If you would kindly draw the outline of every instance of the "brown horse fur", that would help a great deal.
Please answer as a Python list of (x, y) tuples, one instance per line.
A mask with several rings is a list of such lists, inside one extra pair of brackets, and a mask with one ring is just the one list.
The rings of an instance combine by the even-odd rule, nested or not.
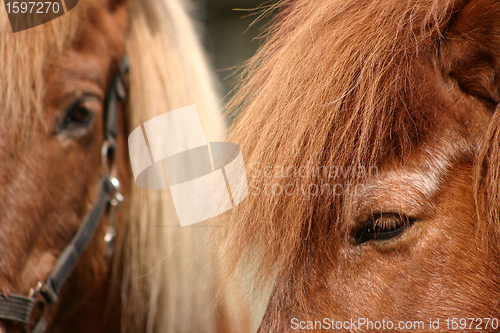
[[(445, 318), (498, 318), (500, 314), (500, 115), (496, 108), (500, 99), (500, 2), (490, 0), (448, 1), (436, 0), (285, 0), (278, 4), (280, 11), (270, 28), (266, 41), (245, 71), (241, 90), (228, 109), (233, 112), (242, 112), (229, 139), (241, 146), (247, 169), (249, 195), (229, 220), (216, 232), (221, 243), (220, 254), (226, 259), (227, 279), (251, 282), (250, 296), (264, 298), (267, 307), (258, 332), (292, 332), (292, 319), (315, 322), (328, 318), (345, 321), (354, 318), (397, 321), (422, 320), (429, 332), (429, 319), (440, 320), (440, 331), (446, 331)], [(358, 241), (356, 235), (370, 224), (381, 228), (396, 224), (405, 227), (402, 234), (387, 240)], [(360, 327), (352, 327), (344, 331), (358, 331)]]
[[(192, 24), (182, 3), (174, 0), (87, 0), (82, 0), (75, 8), (62, 17), (40, 26), (14, 34), (10, 31), (5, 10), (0, 15), (0, 106), (0, 266), (0, 292), (6, 295), (13, 293), (25, 295), (52, 271), (55, 261), (95, 202), (101, 177), (104, 171), (101, 160), (103, 99), (120, 57), (125, 53), (129, 56), (132, 68), (130, 74), (130, 93), (126, 110), (120, 110), (118, 144), (112, 175), (119, 178), (127, 200), (120, 209), (117, 221), (118, 232), (113, 262), (106, 262), (103, 237), (107, 222), (105, 218), (61, 293), (59, 302), (49, 308), (49, 332), (216, 332), (219, 324), (214, 310), (216, 306), (208, 278), (213, 271), (207, 269), (207, 258), (199, 255), (198, 242), (205, 230), (179, 227), (169, 195), (163, 191), (142, 190), (132, 185), (126, 138), (130, 131), (153, 117), (186, 105), (196, 104), (208, 139), (220, 141), (223, 127), (211, 78)], [(61, 132), (58, 128), (69, 107), (84, 96), (91, 101), (84, 105), (95, 114), (90, 126)], [(22, 327), (0, 320), (0, 332), (17, 332)]]

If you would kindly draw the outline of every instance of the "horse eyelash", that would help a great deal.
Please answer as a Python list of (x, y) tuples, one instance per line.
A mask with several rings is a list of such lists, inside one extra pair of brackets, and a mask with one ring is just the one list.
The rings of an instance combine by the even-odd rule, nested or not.
[(415, 222), (414, 218), (404, 215), (396, 213), (378, 213), (370, 216), (370, 218), (364, 223), (364, 227), (355, 234), (356, 243), (359, 245), (368, 241), (373, 241), (390, 239), (399, 236), (406, 228), (411, 226)]

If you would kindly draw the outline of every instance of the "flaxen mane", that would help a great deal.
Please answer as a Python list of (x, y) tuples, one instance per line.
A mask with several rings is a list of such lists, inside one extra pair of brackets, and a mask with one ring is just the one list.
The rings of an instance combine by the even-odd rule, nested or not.
[[(115, 268), (115, 278), (122, 286), (122, 330), (128, 332), (170, 332), (215, 332), (214, 296), (207, 278), (211, 273), (206, 260), (201, 258), (199, 250), (200, 238), (204, 231), (200, 228), (180, 228), (171, 199), (166, 191), (140, 189), (134, 185), (127, 205), (120, 209), (129, 209), (124, 215), (126, 220), (124, 237), (118, 240)], [(130, 97), (127, 111), (129, 131), (156, 116), (187, 105), (196, 104), (207, 140), (220, 141), (224, 128), (211, 74), (199, 45), (196, 32), (183, 1), (171, 0), (134, 0), (129, 3), (129, 29), (126, 36), (126, 52), (131, 62), (130, 85)], [(12, 126), (21, 129), (18, 142), (30, 132), (30, 126), (35, 126), (42, 107), (44, 92), (44, 65), (46, 60), (57, 57), (73, 39), (81, 22), (90, 18), (89, 9), (94, 1), (80, 1), (77, 7), (61, 17), (35, 29), (15, 34), (7, 33), (0, 34), (0, 57), (2, 65), (0, 72), (0, 81), (7, 83), (0, 92), (0, 104), (5, 110), (1, 112), (2, 122), (12, 122)], [(1, 11), (0, 22), (5, 31), (10, 30), (5, 12)], [(124, 276), (119, 276), (118, 260), (123, 260)]]
[[(180, 228), (171, 199), (166, 191), (145, 190), (133, 186), (130, 222), (124, 245), (125, 269), (124, 287), (130, 287), (125, 304), (126, 318), (139, 325), (146, 320), (149, 332), (158, 329), (165, 332), (206, 332), (215, 330), (214, 306), (210, 283), (206, 281), (211, 269), (200, 251), (200, 239), (206, 231), (202, 228)], [(131, 29), (127, 41), (126, 52), (132, 64), (129, 112), (131, 129), (156, 116), (187, 105), (196, 104), (207, 140), (218, 141), (222, 139), (224, 125), (219, 114), (218, 101), (213, 89), (214, 82), (198, 44), (196, 34), (182, 1), (141, 1), (131, 3)], [(149, 298), (144, 297), (145, 291)]]
[[(498, 51), (500, 34), (494, 18), (500, 6), (478, 1), (467, 9), (467, 1), (409, 0), (378, 1), (336, 0), (329, 1), (285, 0), (279, 4), (280, 12), (271, 27), (265, 44), (251, 61), (244, 73), (241, 91), (229, 107), (230, 112), (242, 112), (229, 139), (241, 146), (247, 169), (250, 194), (219, 234), (223, 246), (220, 254), (227, 259), (227, 275), (250, 267), (254, 272), (250, 284), (265, 290), (275, 277), (289, 273), (296, 285), (297, 309), (302, 306), (301, 299), (307, 299), (307, 294), (300, 296), (301, 286), (307, 284), (307, 274), (322, 274), (311, 270), (310, 261), (333, 262), (328, 250), (345, 240), (346, 221), (351, 212), (350, 201), (355, 194), (355, 185), (363, 182), (370, 168), (382, 171), (392, 165), (404, 165), (412, 152), (435, 143), (432, 133), (443, 131), (461, 121), (454, 118), (453, 104), (463, 102), (455, 96), (446, 95), (449, 87), (457, 85), (475, 100), (484, 103), (492, 113), (498, 101)], [(496, 113), (483, 140), (467, 143), (474, 161), (479, 167), (477, 192), (481, 216), (486, 215), (486, 225), (494, 226), (491, 233), (499, 236), (500, 147), (500, 117)], [(342, 184), (342, 192), (333, 193), (333, 184)], [(337, 170), (335, 174), (325, 175), (322, 168)], [(473, 57), (475, 64), (466, 63)]]

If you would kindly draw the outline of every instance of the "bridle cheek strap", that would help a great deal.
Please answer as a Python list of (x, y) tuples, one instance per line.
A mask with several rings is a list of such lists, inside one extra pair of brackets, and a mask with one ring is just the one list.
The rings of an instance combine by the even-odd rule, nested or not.
[[(45, 305), (55, 303), (61, 290), (93, 235), (102, 217), (110, 198), (113, 186), (108, 175), (105, 175), (101, 181), (101, 187), (98, 200), (93, 208), (86, 217), (75, 235), (69, 244), (62, 252), (57, 261), (53, 270), (46, 280), (45, 284), (39, 284), (38, 288), (31, 289), (30, 296), (26, 296), (15, 294), (11, 294), (7, 297), (0, 295), (0, 319), (12, 321), (25, 325), (34, 325), (32, 332), (37, 333), (45, 332), (47, 325), (47, 321), (43, 314)], [(41, 313), (34, 314), (34, 309)], [(33, 318), (35, 314), (38, 318)]]
[[(32, 288), (29, 295), (10, 294), (6, 296), (0, 293), (0, 320), (6, 320), (20, 324), (33, 333), (43, 333), (47, 330), (48, 322), (45, 314), (46, 306), (57, 302), (59, 293), (78, 262), (83, 252), (92, 238), (109, 203), (116, 208), (117, 202), (123, 200), (119, 190), (119, 182), (106, 172), (105, 176), (101, 179), (98, 199), (91, 211), (87, 214), (75, 235), (59, 256), (52, 271), (44, 283), (39, 282), (36, 288)], [(104, 135), (105, 139), (102, 150), (103, 157), (108, 160), (108, 168), (111, 167), (115, 148), (117, 111), (118, 105), (118, 100), (124, 101), (126, 97), (125, 78), (129, 70), (129, 64), (126, 57), (122, 57), (117, 75), (113, 78), (106, 97), (105, 108), (105, 118)]]
[(48, 277), (43, 288), (40, 292), (46, 300), (48, 304), (52, 304), (56, 302), (61, 289), (77, 263), (80, 257), (93, 235), (101, 219), (109, 200), (112, 186), (109, 176), (105, 175), (101, 181), (101, 187), (98, 200), (82, 224), (70, 243), (64, 250), (59, 257), (52, 272)]

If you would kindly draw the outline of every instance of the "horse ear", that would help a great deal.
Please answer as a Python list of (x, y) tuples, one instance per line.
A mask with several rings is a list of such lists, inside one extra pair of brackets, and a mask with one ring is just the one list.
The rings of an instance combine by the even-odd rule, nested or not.
[(459, 11), (452, 18), (445, 32), (441, 51), (445, 73), (456, 80), (461, 88), (467, 93), (479, 98), (492, 108), (500, 102), (500, 82), (499, 78), (500, 70), (500, 2), (492, 0), (472, 0)]

